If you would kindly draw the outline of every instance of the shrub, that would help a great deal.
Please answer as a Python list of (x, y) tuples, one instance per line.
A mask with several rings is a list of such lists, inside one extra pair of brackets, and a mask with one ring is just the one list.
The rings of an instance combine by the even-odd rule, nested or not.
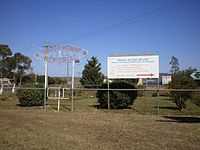
[[(126, 90), (122, 91), (110, 91), (110, 107), (113, 109), (126, 108), (130, 105), (132, 105), (137, 96), (137, 91), (129, 91)], [(103, 108), (107, 108), (108, 104), (107, 99), (108, 101), (108, 91), (99, 90), (96, 95), (100, 106), (98, 107)], [(111, 83), (110, 84), (110, 88), (113, 89), (135, 89), (135, 87), (134, 85), (129, 83), (125, 81), (116, 81)], [(107, 84), (103, 84), (102, 87), (103, 89), (107, 88)]]
[(152, 95), (152, 97), (157, 97), (158, 95), (158, 93), (157, 92), (153, 92)]
[[(189, 68), (188, 69), (181, 71), (176, 72), (178, 73), (173, 74), (171, 83), (169, 84), (169, 88), (174, 89), (193, 89), (197, 88), (197, 84), (190, 76), (195, 70), (196, 69)], [(180, 111), (184, 108), (186, 108), (186, 101), (192, 98), (192, 92), (190, 91), (172, 91), (171, 90), (170, 95), (174, 101)]]
[(43, 105), (44, 99), (44, 90), (42, 89), (37, 89), (38, 87), (39, 86), (35, 86), (35, 89), (20, 89), (17, 91), (17, 95), (19, 102), (21, 106), (39, 106)]
[(199, 92), (195, 92), (193, 93), (192, 94), (192, 99), (191, 99), (193, 103), (199, 106), (200, 106), (200, 93)]
[(171, 93), (173, 97), (173, 99), (177, 107), (181, 112), (183, 108), (184, 110), (186, 107), (186, 101), (190, 98), (189, 94), (188, 94), (185, 92), (171, 92)]

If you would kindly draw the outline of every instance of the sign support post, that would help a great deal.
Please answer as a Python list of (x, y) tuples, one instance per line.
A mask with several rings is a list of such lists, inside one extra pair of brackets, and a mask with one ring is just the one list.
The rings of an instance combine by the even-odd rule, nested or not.
[(71, 86), (72, 90), (71, 101), (72, 99), (71, 104), (71, 110), (73, 113), (74, 109), (74, 72), (75, 64), (75, 60), (73, 60), (72, 63), (72, 85)]
[(107, 83), (108, 87), (108, 96), (107, 94), (108, 98), (108, 102), (107, 100), (108, 105), (108, 109), (110, 109), (110, 91), (109, 78), (108, 79)]
[[(159, 81), (160, 82), (159, 76), (157, 82), (158, 82), (157, 85), (158, 90), (157, 91), (157, 96), (161, 96), (160, 95), (159, 91), (160, 85)], [(159, 105), (159, 99), (157, 102), (157, 115), (159, 115), (159, 108), (160, 110)]]

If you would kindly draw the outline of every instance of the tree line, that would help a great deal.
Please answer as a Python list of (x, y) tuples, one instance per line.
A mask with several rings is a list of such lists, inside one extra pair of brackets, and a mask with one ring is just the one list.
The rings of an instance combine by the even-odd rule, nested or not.
[(18, 52), (13, 54), (12, 50), (10, 49), (8, 45), (5, 45), (1, 44), (0, 47), (0, 73), (1, 71), (0, 77), (3, 78), (8, 78), (13, 79), (15, 83), (21, 85), (23, 77), (27, 74), (31, 74), (30, 73), (32, 70), (31, 65), (32, 61), (29, 57), (24, 55), (24, 54)]
[[(22, 80), (24, 84), (29, 83), (33, 84), (36, 83), (42, 83), (43, 86), (44, 80), (44, 75), (37, 75), (33, 73), (31, 65), (32, 61), (30, 57), (18, 52), (14, 54), (8, 45), (4, 45), (0, 44), (0, 78), (8, 78), (13, 79), (14, 83), (21, 87)], [(168, 88), (173, 89), (196, 89), (200, 87), (200, 82), (192, 79), (191, 74), (198, 69), (190, 67), (189, 68), (181, 70), (178, 58), (172, 56), (169, 64), (171, 67), (170, 71), (172, 76), (172, 81), (169, 83)], [(98, 60), (98, 58), (93, 56), (88, 60), (84, 67), (80, 81), (81, 85), (86, 88), (105, 88), (108, 81), (104, 75), (101, 70), (101, 64)], [(200, 95), (190, 91), (171, 91), (170, 94), (180, 111), (186, 107), (186, 101), (190, 99), (196, 104), (200, 106)], [(113, 88), (121, 88), (117, 85), (123, 85), (126, 90), (126, 86), (132, 86), (136, 88), (137, 79), (125, 79), (123, 80), (118, 80), (118, 83), (113, 82)], [(49, 84), (61, 84), (65, 85), (66, 83), (65, 78), (52, 77), (48, 77), (49, 81)], [(115, 92), (117, 93), (112, 93), (115, 100), (117, 95), (122, 98), (124, 93), (119, 93)], [(103, 93), (97, 95), (100, 95), (103, 97), (108, 94)], [(130, 95), (130, 93), (126, 93), (124, 94)], [(133, 85), (128, 85), (131, 83)], [(124, 101), (123, 104), (124, 106)]]

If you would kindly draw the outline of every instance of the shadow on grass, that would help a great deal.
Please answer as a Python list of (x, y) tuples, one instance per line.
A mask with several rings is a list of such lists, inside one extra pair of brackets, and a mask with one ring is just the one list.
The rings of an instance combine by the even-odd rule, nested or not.
[(90, 107), (99, 109), (100, 108), (99, 104), (94, 104), (90, 105), (87, 105)]
[(162, 117), (166, 119), (164, 120), (158, 120), (156, 121), (163, 122), (170, 122), (185, 123), (200, 123), (200, 117), (189, 117), (175, 116), (164, 116)]
[[(89, 105), (87, 106), (92, 107), (97, 109), (101, 109), (104, 110), (109, 108), (107, 107), (108, 106), (102, 107), (98, 104), (91, 104), (93, 105)], [(110, 108), (112, 110), (130, 110), (133, 108), (130, 106), (126, 107), (116, 108)]]
[(67, 105), (62, 105), (63, 108), (68, 111), (71, 111), (71, 106), (69, 105), (65, 106)]
[[(178, 110), (178, 108), (173, 106), (160, 106), (159, 105), (159, 109), (172, 110)], [(156, 106), (153, 107), (157, 109), (158, 107)]]
[(28, 105), (16, 104), (16, 106), (23, 107), (28, 107), (26, 108), (33, 107), (43, 107), (43, 105)]

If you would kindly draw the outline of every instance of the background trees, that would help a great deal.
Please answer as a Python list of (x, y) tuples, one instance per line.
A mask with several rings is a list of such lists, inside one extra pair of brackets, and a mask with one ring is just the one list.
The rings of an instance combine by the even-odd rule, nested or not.
[(0, 44), (0, 60), (3, 60), (9, 56), (13, 55), (12, 54), (12, 52), (11, 49), (7, 46), (9, 45), (4, 45)]
[(171, 65), (171, 67), (170, 71), (172, 75), (173, 75), (178, 72), (180, 68), (179, 67), (179, 63), (178, 58), (177, 58), (174, 56), (172, 56), (169, 64)]
[(9, 67), (8, 63), (10, 59), (9, 57), (12, 56), (12, 52), (10, 48), (9, 49), (8, 45), (2, 45), (1, 43), (0, 48), (0, 72), (1, 72), (0, 76), (1, 78), (8, 75), (7, 74), (9, 71), (10, 73), (12, 68)]
[(9, 45), (0, 45), (0, 64), (1, 78), (13, 78), (15, 83), (21, 85), (22, 80), (23, 76), (30, 73), (32, 60), (27, 56), (24, 55), (20, 53), (15, 53), (13, 56), (11, 49), (7, 46)]
[(97, 58), (93, 56), (90, 60), (89, 59), (87, 63), (84, 67), (84, 69), (82, 73), (82, 78), (80, 80), (81, 84), (85, 87), (91, 88), (94, 87), (98, 87), (102, 85), (104, 79), (104, 75), (101, 72), (101, 64), (99, 63)]
[(13, 57), (14, 61), (14, 67), (15, 65), (14, 71), (14, 75), (15, 79), (19, 85), (21, 85), (22, 79), (25, 74), (29, 72), (27, 71), (31, 71), (31, 65), (32, 61), (29, 57), (24, 55), (20, 53), (15, 53)]

